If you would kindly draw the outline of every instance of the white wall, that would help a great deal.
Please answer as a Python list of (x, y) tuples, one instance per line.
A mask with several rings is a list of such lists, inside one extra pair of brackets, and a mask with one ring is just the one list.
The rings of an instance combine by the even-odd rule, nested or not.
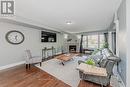
[(130, 87), (130, 0), (126, 0), (126, 18), (127, 32), (126, 38), (127, 44), (126, 42), (127, 46), (127, 61), (126, 74), (127, 78), (125, 79), (127, 79), (126, 84), (127, 82), (126, 87)]
[[(57, 43), (41, 43), (40, 40), (40, 32), (41, 34), (40, 30), (30, 28), (17, 25), (13, 24), (6, 23), (2, 22), (0, 22), (0, 66), (4, 66), (10, 64), (19, 62), (24, 61), (24, 51), (25, 49), (29, 49), (31, 50), (33, 55), (40, 55), (41, 57), (41, 49), (45, 47), (53, 47), (51, 46), (57, 47), (63, 45), (63, 35), (59, 33), (57, 35)], [(17, 30), (22, 32), (23, 33), (25, 37), (25, 41), (21, 44), (17, 45), (13, 45), (7, 42), (5, 38), (6, 33), (11, 30)]]
[(119, 36), (118, 37), (118, 42), (120, 43), (117, 43), (119, 47), (119, 56), (121, 59), (121, 61), (118, 66), (118, 71), (125, 85), (126, 85), (126, 76), (127, 78), (126, 74), (126, 70), (127, 56), (127, 43), (126, 36), (127, 32), (126, 23), (126, 2), (127, 1), (123, 0), (120, 6), (117, 14), (119, 21), (119, 31), (117, 32)]
[(108, 37), (109, 49), (113, 51), (112, 46), (112, 32), (108, 32)]
[[(63, 49), (64, 47), (64, 52), (69, 52), (69, 45), (76, 45), (77, 46), (76, 51), (79, 52), (80, 39), (78, 39), (76, 34), (68, 34), (68, 38), (66, 39), (64, 39), (64, 44)], [(73, 39), (71, 41), (67, 42), (68, 39)]]
[[(79, 39), (77, 38), (76, 34), (67, 34), (68, 36), (66, 40), (65, 38), (64, 41), (64, 43), (79, 43)], [(71, 39), (73, 39), (71, 41), (67, 42), (67, 39)]]

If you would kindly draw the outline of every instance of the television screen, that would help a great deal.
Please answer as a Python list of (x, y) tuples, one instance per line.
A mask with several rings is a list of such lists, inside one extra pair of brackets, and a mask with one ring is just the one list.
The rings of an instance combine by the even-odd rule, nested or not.
[(41, 31), (41, 42), (56, 42), (56, 33), (49, 32), (43, 31)]

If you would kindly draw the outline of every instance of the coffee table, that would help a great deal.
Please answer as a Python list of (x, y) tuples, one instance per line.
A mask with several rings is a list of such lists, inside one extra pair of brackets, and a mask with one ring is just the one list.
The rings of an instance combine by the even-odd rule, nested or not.
[(70, 60), (72, 60), (75, 55), (76, 54), (63, 54), (58, 56), (57, 55), (56, 59), (60, 60), (62, 65), (64, 65), (64, 63)]

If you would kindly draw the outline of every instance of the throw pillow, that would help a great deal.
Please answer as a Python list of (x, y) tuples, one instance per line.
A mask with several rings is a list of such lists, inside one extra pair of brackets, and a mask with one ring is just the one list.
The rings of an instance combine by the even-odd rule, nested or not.
[(98, 64), (103, 57), (103, 55), (93, 55), (92, 57), (96, 64), (97, 63)]
[(101, 61), (99, 63), (100, 67), (105, 68), (107, 64), (108, 60), (106, 59), (101, 59)]
[(105, 48), (105, 54), (107, 57), (112, 56), (113, 56), (113, 54), (111, 50), (107, 48), (106, 50)]

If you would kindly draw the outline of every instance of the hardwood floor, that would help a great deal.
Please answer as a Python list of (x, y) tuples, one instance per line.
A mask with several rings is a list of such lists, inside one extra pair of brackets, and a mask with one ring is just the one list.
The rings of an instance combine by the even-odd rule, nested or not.
[(20, 66), (19, 66), (6, 70), (0, 72), (0, 87), (70, 87), (70, 86), (59, 80), (45, 72), (37, 68), (38, 67), (31, 66), (31, 69), (30, 70), (26, 70), (24, 65)]
[[(54, 77), (54, 76), (51, 75), (46, 72), (45, 72), (34, 66), (33, 67), (32, 65), (30, 70), (26, 70), (25, 65), (22, 65), (18, 66), (8, 69), (0, 71), (0, 87), (72, 87), (70, 86)], [(97, 85), (89, 82), (81, 81), (80, 82), (78, 87), (100, 87), (100, 85)]]
[[(101, 87), (101, 85), (96, 84), (82, 80), (81, 80), (78, 86), (79, 87)], [(110, 87), (112, 86), (107, 86)]]

